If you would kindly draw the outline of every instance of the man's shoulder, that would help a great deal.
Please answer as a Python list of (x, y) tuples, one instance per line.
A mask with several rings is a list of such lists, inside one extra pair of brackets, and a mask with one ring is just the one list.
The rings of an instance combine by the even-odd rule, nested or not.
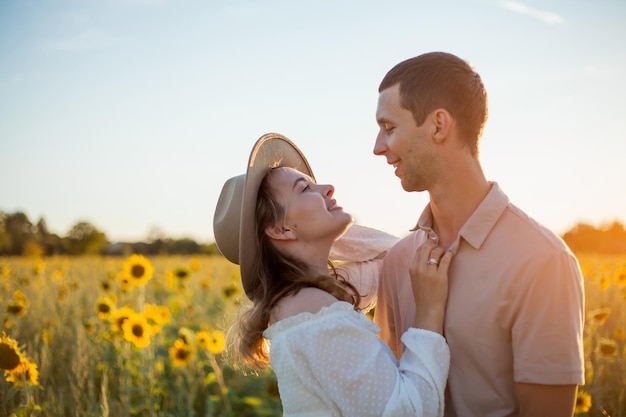
[(471, 225), (471, 230), (481, 230), (488, 235), (492, 236), (495, 232), (499, 241), (515, 240), (517, 245), (525, 245), (530, 249), (540, 247), (544, 249), (562, 250), (566, 246), (558, 235), (511, 201), (497, 182), (492, 182), (492, 189), (470, 220), (476, 222)]
[(506, 212), (508, 216), (504, 218), (504, 224), (510, 231), (516, 239), (521, 239), (534, 247), (545, 245), (544, 249), (562, 250), (567, 248), (566, 244), (558, 234), (531, 216), (513, 203), (509, 203)]
[(539, 268), (544, 268), (548, 265), (563, 265), (572, 270), (578, 270), (576, 256), (561, 237), (544, 225), (510, 202), (507, 209), (495, 229), (495, 241), (501, 250), (507, 250), (511, 253), (515, 253), (515, 260), (512, 264), (534, 265)]

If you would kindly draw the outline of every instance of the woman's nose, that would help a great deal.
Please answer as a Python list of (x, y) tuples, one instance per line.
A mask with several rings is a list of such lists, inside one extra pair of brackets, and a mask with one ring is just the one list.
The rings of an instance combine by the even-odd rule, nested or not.
[(326, 197), (331, 197), (334, 193), (334, 186), (330, 184), (329, 184), (322, 186), (324, 187), (323, 192)]

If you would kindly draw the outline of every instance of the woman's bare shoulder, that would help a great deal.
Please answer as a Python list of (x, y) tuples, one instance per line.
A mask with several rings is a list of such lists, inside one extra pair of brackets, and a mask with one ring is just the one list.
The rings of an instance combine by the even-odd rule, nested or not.
[(297, 294), (287, 296), (281, 299), (272, 310), (271, 315), (271, 322), (274, 323), (283, 319), (305, 312), (316, 313), (324, 307), (331, 305), (339, 300), (329, 293), (318, 288), (308, 287), (300, 290)]

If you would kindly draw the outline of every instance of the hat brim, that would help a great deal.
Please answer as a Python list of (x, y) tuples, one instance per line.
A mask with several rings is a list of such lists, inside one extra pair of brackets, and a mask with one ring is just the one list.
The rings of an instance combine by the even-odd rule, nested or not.
[(304, 155), (296, 145), (286, 137), (277, 133), (268, 133), (259, 138), (252, 149), (248, 163), (243, 194), (239, 235), (239, 256), (242, 284), (246, 295), (250, 298), (251, 290), (254, 286), (253, 266), (257, 262), (259, 250), (255, 237), (256, 231), (256, 203), (259, 187), (263, 179), (272, 168), (281, 167), (291, 167), (315, 179), (312, 170)]

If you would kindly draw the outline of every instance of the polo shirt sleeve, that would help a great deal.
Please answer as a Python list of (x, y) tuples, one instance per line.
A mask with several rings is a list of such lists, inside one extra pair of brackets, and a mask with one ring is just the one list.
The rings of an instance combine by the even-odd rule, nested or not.
[(583, 280), (579, 265), (572, 253), (566, 250), (561, 250), (556, 253), (546, 254), (528, 263), (528, 275), (524, 279), (528, 279), (525, 287), (526, 291), (518, 300), (517, 311), (511, 334), (513, 348), (515, 381), (525, 383), (552, 384), (584, 384), (584, 359), (582, 341), (582, 335), (584, 323), (584, 289)]

